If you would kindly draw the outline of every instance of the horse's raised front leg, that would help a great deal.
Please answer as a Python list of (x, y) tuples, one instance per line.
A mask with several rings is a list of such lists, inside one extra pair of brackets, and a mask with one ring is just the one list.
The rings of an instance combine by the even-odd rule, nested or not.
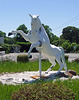
[(37, 48), (35, 47), (40, 47), (41, 43), (40, 45), (40, 40), (39, 42), (32, 44), (28, 52), (28, 57), (30, 57), (31, 52), (34, 47)]

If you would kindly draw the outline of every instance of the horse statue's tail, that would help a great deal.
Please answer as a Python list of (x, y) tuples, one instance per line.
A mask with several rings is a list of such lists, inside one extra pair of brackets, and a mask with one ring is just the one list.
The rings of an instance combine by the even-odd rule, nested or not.
[(66, 70), (67, 72), (67, 68), (65, 60), (65, 56), (64, 49), (61, 47), (59, 47), (62, 52), (61, 58), (64, 65), (65, 72)]
[(64, 49), (61, 47), (58, 48), (62, 51), (62, 55), (65, 56)]

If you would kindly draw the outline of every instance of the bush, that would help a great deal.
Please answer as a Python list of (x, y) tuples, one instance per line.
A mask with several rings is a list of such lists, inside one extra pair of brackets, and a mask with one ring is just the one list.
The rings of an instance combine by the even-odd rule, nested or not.
[(29, 42), (16, 42), (18, 43), (16, 44), (21, 46), (20, 51), (21, 52), (23, 52), (25, 50), (27, 53), (31, 45), (31, 43)]
[(3, 47), (3, 48), (6, 53), (10, 53), (11, 46), (9, 44), (5, 44), (1, 46)]
[(79, 44), (77, 44), (75, 48), (75, 51), (78, 52), (79, 50)]
[(70, 89), (62, 84), (52, 83), (38, 83), (36, 84), (29, 84), (27, 85), (23, 88), (19, 89), (19, 91), (14, 92), (12, 95), (12, 100), (73, 100), (75, 96), (75, 93)]
[(69, 45), (71, 45), (69, 41), (67, 39), (62, 45), (63, 49), (64, 47), (65, 52), (68, 52), (66, 53), (70, 52), (71, 46)]
[(74, 50), (77, 44), (76, 43), (72, 43), (71, 46), (71, 52), (74, 52)]
[(9, 44), (11, 45), (7, 44), (3, 44), (5, 45), (2, 45), (3, 49), (6, 53), (13, 53), (16, 47), (20, 48), (20, 46), (15, 44)]
[(29, 61), (28, 56), (26, 55), (18, 55), (17, 57), (17, 61), (20, 62), (25, 62)]

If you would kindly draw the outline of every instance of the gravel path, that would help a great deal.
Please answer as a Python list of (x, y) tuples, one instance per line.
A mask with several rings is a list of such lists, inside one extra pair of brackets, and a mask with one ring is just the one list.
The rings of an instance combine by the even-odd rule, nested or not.
[[(9, 60), (17, 62), (17, 56), (20, 55), (24, 55), (22, 54), (29, 55), (26, 53), (9, 53), (11, 54), (6, 54), (2, 56), (0, 56), (0, 60)], [(70, 62), (76, 59), (77, 58), (79, 58), (79, 53), (67, 53), (64, 55), (69, 55), (69, 59), (68, 59)], [(37, 53), (31, 53), (32, 57), (33, 58), (29, 60), (34, 60), (39, 58), (39, 54)], [(45, 55), (42, 54), (42, 59), (46, 59)]]
[(68, 61), (69, 60), (71, 62), (76, 59), (79, 58), (79, 53), (67, 53), (64, 55), (68, 55), (69, 57)]
[[(0, 60), (5, 60), (3, 61), (9, 60), (17, 62), (17, 56), (20, 55), (28, 55), (28, 53), (8, 53), (10, 54), (6, 54), (2, 56), (0, 56)], [(30, 60), (35, 60), (39, 58), (39, 53), (31, 53), (32, 57)], [(46, 58), (42, 53), (42, 59), (46, 59)]]

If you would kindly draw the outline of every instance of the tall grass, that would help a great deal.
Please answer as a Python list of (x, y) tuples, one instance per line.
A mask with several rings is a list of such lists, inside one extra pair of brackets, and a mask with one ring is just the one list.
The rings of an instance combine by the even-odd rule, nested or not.
[(77, 74), (79, 74), (79, 62), (73, 61), (74, 62), (70, 62), (66, 61), (66, 62), (68, 69), (76, 71)]
[[(19, 62), (15, 63), (17, 62), (0, 62), (0, 73), (5, 72), (17, 72), (30, 71), (38, 71), (39, 69), (39, 62), (37, 61), (33, 62), (25, 62), (27, 63)], [(52, 65), (47, 61), (42, 61), (42, 70), (46, 70), (48, 68), (50, 67), (48, 66)]]

